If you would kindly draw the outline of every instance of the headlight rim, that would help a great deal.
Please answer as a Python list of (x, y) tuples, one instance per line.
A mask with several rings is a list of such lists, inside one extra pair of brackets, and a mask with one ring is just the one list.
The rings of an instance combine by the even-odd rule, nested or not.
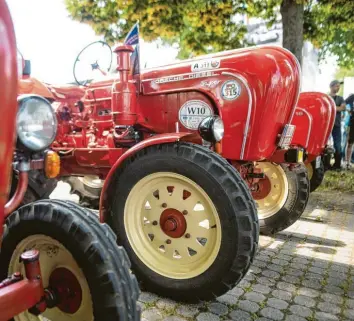
[(216, 120), (220, 120), (224, 128), (223, 119), (218, 115), (213, 115), (205, 118), (201, 121), (198, 127), (198, 131), (200, 136), (206, 141), (210, 142), (211, 143), (217, 143), (219, 142), (223, 139), (224, 135), (224, 131), (221, 138), (217, 140), (217, 137), (215, 137), (214, 127)]
[[(33, 153), (43, 152), (53, 143), (56, 137), (58, 129), (58, 121), (54, 110), (51, 104), (47, 99), (42, 96), (34, 94), (23, 94), (18, 96), (17, 100), (18, 108), (16, 118), (16, 128), (17, 146), (18, 146), (25, 151)], [(37, 148), (29, 147), (24, 141), (19, 133), (18, 122), (18, 118), (21, 112), (25, 107), (25, 103), (30, 99), (35, 99), (39, 100), (44, 103), (48, 106), (53, 116), (54, 123), (52, 136), (49, 143), (44, 146)]]

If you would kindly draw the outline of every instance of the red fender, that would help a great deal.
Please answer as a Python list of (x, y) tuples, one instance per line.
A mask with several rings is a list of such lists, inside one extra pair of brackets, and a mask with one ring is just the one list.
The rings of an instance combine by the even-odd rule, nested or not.
[(178, 141), (184, 141), (195, 142), (201, 144), (200, 136), (194, 133), (180, 132), (182, 133), (178, 133), (160, 134), (144, 140), (134, 146), (126, 151), (115, 163), (108, 173), (105, 180), (101, 193), (100, 198), (100, 211), (99, 215), (101, 223), (105, 222), (106, 216), (105, 210), (106, 192), (111, 180), (111, 178), (117, 169), (121, 166), (124, 161), (139, 151), (149, 146), (168, 143), (172, 143)]

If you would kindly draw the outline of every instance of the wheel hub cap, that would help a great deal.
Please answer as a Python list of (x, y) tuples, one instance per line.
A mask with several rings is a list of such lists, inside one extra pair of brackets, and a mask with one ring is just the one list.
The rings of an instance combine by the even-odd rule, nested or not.
[(179, 238), (183, 236), (185, 232), (187, 227), (187, 223), (186, 220), (181, 212), (175, 209), (170, 208), (163, 211), (160, 217), (160, 224), (161, 228), (166, 235), (171, 237), (174, 238)]
[(271, 184), (269, 179), (266, 175), (265, 178), (260, 180), (259, 182), (255, 184), (256, 186), (254, 187), (256, 187), (254, 191), (252, 191), (252, 195), (255, 200), (259, 200), (264, 198), (268, 196), (271, 190)]

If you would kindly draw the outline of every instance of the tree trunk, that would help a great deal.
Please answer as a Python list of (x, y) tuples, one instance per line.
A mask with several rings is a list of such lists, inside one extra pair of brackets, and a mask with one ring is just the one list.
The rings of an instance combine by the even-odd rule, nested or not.
[(302, 63), (303, 34), (304, 14), (304, 5), (296, 3), (296, 0), (283, 0), (282, 2), (280, 11), (282, 16), (283, 34), (283, 47), (289, 50), (296, 56), (301, 66)]

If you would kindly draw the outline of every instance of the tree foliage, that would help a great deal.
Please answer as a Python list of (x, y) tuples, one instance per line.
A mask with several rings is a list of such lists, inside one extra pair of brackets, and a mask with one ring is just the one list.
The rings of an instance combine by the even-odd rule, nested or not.
[[(170, 44), (178, 44), (180, 58), (217, 51), (244, 47), (248, 43), (243, 39), (247, 29), (243, 24), (234, 20), (235, 16), (242, 14), (267, 19), (269, 26), (276, 21), (281, 5), (286, 0), (125, 0), (65, 0), (68, 11), (73, 19), (91, 25), (95, 32), (104, 36), (107, 41), (111, 43), (121, 41), (134, 23), (139, 19), (140, 33), (143, 39), (147, 41), (152, 41), (159, 38)], [(304, 22), (303, 26), (304, 38), (311, 41), (319, 50), (322, 57), (327, 54), (333, 54), (337, 56), (340, 65), (349, 67), (354, 65), (354, 5), (354, 0), (292, 0), (295, 2), (303, 4), (304, 12), (303, 16)], [(291, 22), (283, 21), (283, 25)]]

